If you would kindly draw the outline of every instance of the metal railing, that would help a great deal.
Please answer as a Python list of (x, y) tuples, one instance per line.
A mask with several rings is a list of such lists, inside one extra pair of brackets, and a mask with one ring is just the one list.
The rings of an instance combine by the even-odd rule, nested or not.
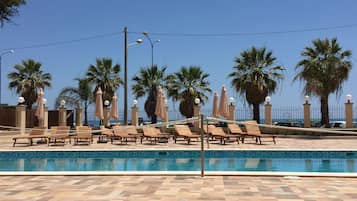
[[(303, 122), (304, 118), (303, 105), (280, 106), (276, 106), (272, 105), (272, 118), (273, 122)], [(345, 109), (344, 105), (329, 105), (329, 112), (330, 120), (333, 121), (339, 120), (344, 121), (345, 117)], [(252, 107), (247, 106), (243, 107), (235, 107), (235, 114), (236, 120), (248, 120), (253, 118), (253, 112)], [(315, 106), (310, 109), (311, 118), (310, 116), (312, 122), (319, 122), (321, 118), (320, 106)], [(169, 120), (176, 120), (186, 118), (177, 110), (169, 110), (168, 112)], [(138, 113), (138, 117), (141, 118), (145, 122), (149, 122), (150, 119), (142, 108)], [(212, 116), (212, 110), (208, 108), (202, 108), (200, 113), (206, 116)], [(95, 118), (94, 112), (89, 112), (89, 121), (93, 123), (100, 121)], [(264, 122), (264, 104), (260, 108), (260, 114), (261, 122)], [(353, 109), (354, 122), (355, 120), (357, 123), (357, 105)], [(119, 111), (119, 122), (123, 122), (123, 111)], [(129, 112), (128, 118), (130, 122), (131, 117), (131, 113)]]

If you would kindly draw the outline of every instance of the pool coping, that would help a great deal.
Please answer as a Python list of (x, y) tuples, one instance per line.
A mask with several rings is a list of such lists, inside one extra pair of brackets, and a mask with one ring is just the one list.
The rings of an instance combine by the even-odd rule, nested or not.
[[(147, 149), (131, 149), (124, 148), (120, 149), (0, 149), (0, 152), (22, 152), (24, 151), (33, 152), (50, 151), (48, 152), (55, 151), (71, 152), (74, 151), (200, 151), (202, 150), (198, 148), (196, 149), (186, 149), (188, 148), (181, 149), (173, 148), (175, 149), (169, 148), (171, 149), (159, 149), (155, 148)], [(348, 149), (344, 148), (338, 149), (295, 149), (297, 148), (291, 149), (284, 148), (278, 149), (280, 148), (268, 149), (270, 148), (264, 149), (219, 149), (216, 148), (212, 149), (204, 149), (204, 151), (357, 151), (357, 149)]]
[[(200, 171), (137, 171), (59, 171), (42, 171), (22, 172), (10, 171), (8, 172), (0, 172), (0, 176), (195, 176), (200, 177), (202, 176)], [(353, 178), (357, 178), (357, 173), (329, 173), (307, 172), (270, 172), (248, 171), (205, 171), (203, 176), (263, 176), (280, 177), (284, 177), (290, 179), (297, 179), (300, 177), (334, 177)]]

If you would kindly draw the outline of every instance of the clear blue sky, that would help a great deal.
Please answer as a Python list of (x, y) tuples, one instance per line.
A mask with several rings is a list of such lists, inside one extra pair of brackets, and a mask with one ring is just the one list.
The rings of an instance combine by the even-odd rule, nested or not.
[[(181, 66), (197, 65), (210, 75), (211, 90), (219, 92), (223, 84), (228, 88), (228, 96), (235, 96), (226, 75), (232, 71), (234, 57), (253, 46), (266, 48), (273, 51), (273, 55), (277, 57), (278, 64), (284, 65), (287, 69), (284, 80), (277, 93), (273, 95), (271, 100), (274, 105), (294, 105), (303, 103), (302, 86), (298, 83), (292, 83), (296, 64), (301, 58), (300, 54), (305, 46), (310, 46), (313, 39), (337, 37), (342, 48), (352, 50), (354, 65), (357, 57), (357, 22), (357, 0), (303, 0), (297, 1), (275, 0), (193, 0), (168, 1), (164, 0), (141, 1), (137, 0), (50, 0), (28, 0), (26, 5), (20, 8), (20, 15), (12, 19), (17, 24), (6, 24), (0, 31), (0, 50), (14, 49), (15, 53), (3, 56), (1, 77), (2, 87), (2, 103), (16, 104), (18, 95), (8, 89), (7, 74), (13, 70), (13, 66), (26, 59), (32, 58), (42, 63), (44, 71), (53, 75), (52, 87), (44, 92), (51, 110), (53, 108), (55, 98), (63, 87), (76, 85), (74, 78), (84, 76), (89, 64), (95, 63), (96, 57), (110, 57), (123, 67), (123, 48), (124, 38), (122, 32), (126, 25), (129, 30), (129, 43), (139, 38), (145, 39), (143, 44), (129, 48), (128, 71), (129, 79), (141, 68), (151, 64), (151, 51), (149, 43), (140, 32), (148, 31), (153, 40), (161, 39), (154, 49), (154, 63), (168, 67), (168, 73), (177, 71)], [(344, 85), (341, 99), (331, 96), (330, 102), (343, 104), (345, 95), (349, 93), (357, 97), (356, 66), (353, 66), (350, 78)], [(73, 40), (116, 32), (119, 34), (95, 38), (91, 40), (38, 47), (36, 45)], [(294, 30), (305, 30), (339, 26), (356, 24), (353, 26), (314, 31), (306, 31), (288, 32)], [(119, 109), (123, 110), (123, 88), (118, 89)], [(224, 36), (210, 36), (205, 34), (228, 34)], [(242, 98), (237, 96), (238, 105), (242, 105)], [(133, 98), (129, 92), (129, 104)], [(205, 107), (211, 108), (210, 100)], [(276, 35), (270, 32), (285, 32)], [(143, 97), (138, 103), (145, 102)], [(189, 34), (203, 34), (194, 36)]]

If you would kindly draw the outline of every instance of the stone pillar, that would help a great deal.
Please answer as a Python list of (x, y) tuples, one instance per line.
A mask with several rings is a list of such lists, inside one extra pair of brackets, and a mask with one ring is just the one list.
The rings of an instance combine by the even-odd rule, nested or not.
[(67, 112), (66, 108), (62, 107), (64, 108), (60, 108), (59, 111), (59, 120), (58, 125), (61, 126), (66, 126), (67, 121), (66, 120), (66, 112)]
[(228, 120), (236, 121), (235, 120), (235, 106), (232, 104), (230, 104), (228, 108), (229, 110), (229, 115)]
[(353, 103), (351, 101), (347, 101), (345, 104), (345, 112), (346, 128), (351, 128), (355, 127), (353, 125)]
[(23, 135), (25, 134), (26, 122), (26, 106), (22, 104), (21, 104), (17, 106), (16, 107), (16, 127), (19, 128), (20, 134)]
[(269, 102), (265, 104), (265, 124), (268, 125), (272, 125), (272, 112), (271, 114), (272, 110), (272, 106)]
[(194, 114), (193, 116), (198, 118), (198, 120), (194, 122), (194, 128), (200, 128), (200, 117), (201, 119), (200, 114), (200, 105), (196, 105), (195, 103), (194, 108)]
[(76, 108), (75, 112), (76, 110), (76, 122), (75, 120), (76, 126), (82, 126), (83, 125), (82, 120), (82, 109), (80, 108)]
[(310, 128), (311, 126), (311, 120), (310, 109), (311, 105), (307, 102), (306, 101), (303, 105), (304, 111), (304, 128)]
[(46, 128), (48, 128), (48, 107), (46, 106), (44, 106), (44, 113), (43, 126)]
[(131, 108), (131, 124), (135, 126), (138, 126), (138, 107), (134, 104)]
[(107, 106), (103, 108), (103, 112), (104, 116), (103, 124), (105, 127), (109, 127), (110, 125), (110, 108)]

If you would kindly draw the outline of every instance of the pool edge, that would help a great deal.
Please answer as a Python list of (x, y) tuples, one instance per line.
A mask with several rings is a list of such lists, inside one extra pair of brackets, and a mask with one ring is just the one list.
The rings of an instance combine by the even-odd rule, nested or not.
[[(22, 172), (11, 171), (7, 172), (0, 172), (0, 176), (201, 176), (201, 171), (174, 171), (170, 172), (166, 171), (103, 171), (68, 171), (54, 172), (50, 171), (44, 172), (39, 171), (27, 172)], [(353, 178), (357, 178), (357, 173), (329, 173), (307, 172), (270, 172), (248, 171), (205, 171), (204, 176), (267, 176), (292, 178), (307, 177), (336, 177)]]

